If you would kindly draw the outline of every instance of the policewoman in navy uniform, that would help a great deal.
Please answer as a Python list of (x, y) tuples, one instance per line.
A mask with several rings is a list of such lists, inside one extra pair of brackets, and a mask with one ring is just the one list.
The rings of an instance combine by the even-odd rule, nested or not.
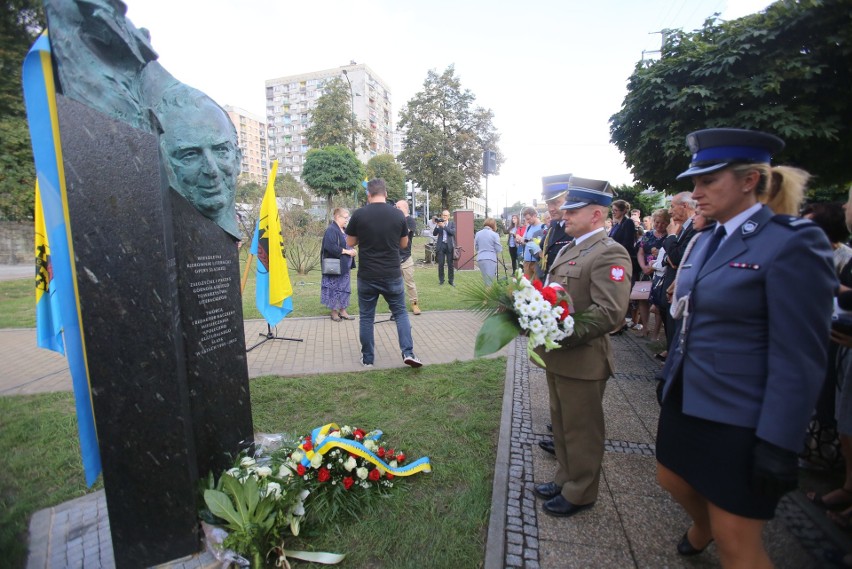
[(567, 196), (562, 207), (566, 232), (575, 237), (558, 254), (552, 264), (547, 281), (562, 284), (571, 296), (575, 311), (591, 318), (587, 325), (576, 324), (574, 334), (561, 342), (563, 347), (546, 352), (541, 349), (535, 350), (545, 363), (555, 452), (558, 467), (553, 480), (534, 486), (534, 493), (544, 499), (543, 509), (548, 515), (568, 517), (592, 507), (597, 500), (604, 447), (605, 428), (602, 401), (607, 379), (613, 374), (613, 359), (609, 333), (622, 320), (629, 301), (632, 266), (627, 251), (605, 233), (604, 224), (613, 197), (608, 182), (584, 179), (571, 176)]
[(699, 555), (714, 539), (724, 568), (771, 568), (760, 534), (782, 495), (797, 485), (797, 453), (803, 448), (805, 431), (824, 378), (833, 294), (837, 287), (830, 246), (822, 231), (809, 220), (775, 213), (759, 201), (764, 193), (796, 194), (807, 179), (807, 173), (791, 167), (770, 167), (770, 157), (784, 147), (782, 139), (757, 131), (719, 128), (693, 132), (686, 138), (693, 157), (689, 168), (677, 177), (692, 179), (698, 211), (717, 222), (697, 235), (678, 271), (672, 307), (678, 330), (664, 370), (665, 380), (657, 440), (658, 482), (682, 505), (693, 521), (676, 547), (679, 555)]

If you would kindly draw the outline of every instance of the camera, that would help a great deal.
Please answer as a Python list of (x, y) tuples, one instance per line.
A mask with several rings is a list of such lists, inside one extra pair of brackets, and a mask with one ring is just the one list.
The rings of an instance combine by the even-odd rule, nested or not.
[(440, 216), (435, 216), (433, 219), (433, 220), (436, 224), (439, 223), (445, 223), (445, 220)]

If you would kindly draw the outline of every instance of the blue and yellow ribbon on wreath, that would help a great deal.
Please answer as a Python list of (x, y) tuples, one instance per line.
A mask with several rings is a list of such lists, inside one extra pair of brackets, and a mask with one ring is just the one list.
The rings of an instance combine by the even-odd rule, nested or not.
[[(304, 444), (299, 445), (299, 449), (305, 454), (300, 463), (306, 468), (310, 466), (311, 458), (316, 454), (324, 455), (334, 449), (340, 449), (362, 458), (373, 465), (381, 471), (402, 477), (409, 476), (421, 472), (428, 473), (432, 472), (429, 457), (423, 457), (402, 467), (392, 467), (371, 451), (360, 442), (349, 439), (327, 435), (332, 431), (341, 431), (336, 423), (330, 423), (312, 430), (311, 436), (312, 450), (304, 450)], [(379, 429), (367, 434), (364, 440), (379, 440), (383, 434)], [(323, 438), (321, 442), (316, 442), (319, 438)]]

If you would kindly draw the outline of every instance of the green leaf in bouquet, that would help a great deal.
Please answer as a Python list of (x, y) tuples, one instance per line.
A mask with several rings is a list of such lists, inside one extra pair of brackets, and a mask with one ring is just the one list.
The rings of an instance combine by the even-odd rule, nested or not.
[(241, 529), (245, 527), (243, 521), (240, 516), (234, 508), (230, 497), (226, 494), (217, 490), (204, 490), (204, 501), (210, 511), (216, 516), (227, 521), (232, 529)]
[(243, 524), (248, 524), (250, 520), (247, 505), (248, 501), (245, 494), (246, 490), (239, 480), (232, 476), (225, 474), (222, 478), (224, 492), (232, 497), (234, 506), (235, 506), (240, 519)]
[(511, 313), (507, 312), (498, 312), (487, 317), (484, 322), (476, 338), (474, 356), (478, 357), (491, 354), (501, 349), (518, 336), (521, 330)]
[(256, 478), (253, 476), (249, 476), (242, 485), (245, 498), (246, 498), (246, 506), (248, 519), (252, 521), (257, 521), (253, 515), (260, 498), (258, 484)]

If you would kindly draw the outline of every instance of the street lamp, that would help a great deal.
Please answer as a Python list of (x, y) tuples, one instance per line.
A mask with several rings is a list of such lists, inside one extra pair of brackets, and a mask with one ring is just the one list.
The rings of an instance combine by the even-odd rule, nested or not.
[(348, 84), (350, 92), (351, 114), (351, 122), (350, 126), (351, 130), (351, 148), (354, 153), (355, 151), (355, 131), (354, 126), (355, 122), (354, 99), (355, 95), (352, 86), (350, 78), (348, 77), (348, 73), (346, 69), (342, 69), (342, 73)]

